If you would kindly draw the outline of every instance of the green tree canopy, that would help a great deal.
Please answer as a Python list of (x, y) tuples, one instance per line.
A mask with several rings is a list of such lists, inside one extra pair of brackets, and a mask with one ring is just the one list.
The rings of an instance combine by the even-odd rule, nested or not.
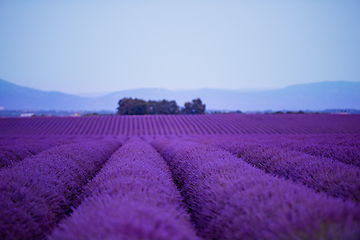
[(205, 112), (205, 104), (202, 104), (202, 102), (200, 98), (196, 99), (195, 99), (191, 102), (186, 102), (184, 108), (182, 110), (182, 114), (204, 114)]
[(148, 113), (148, 105), (146, 101), (140, 99), (124, 98), (119, 101), (118, 113), (120, 115), (143, 115)]
[(165, 100), (159, 101), (153, 101), (151, 100), (147, 102), (143, 100), (135, 98), (136, 99), (128, 98), (122, 98), (118, 103), (119, 107), (117, 109), (117, 113), (120, 115), (140, 115), (149, 114), (153, 115), (160, 114), (205, 114), (205, 106), (200, 99), (195, 99), (191, 102), (186, 102), (184, 108), (180, 109), (175, 101), (169, 101)]
[(160, 101), (149, 101), (148, 103), (150, 112), (148, 113), (151, 114), (179, 114), (180, 110), (179, 111), (179, 107), (175, 101), (171, 101), (164, 100)]

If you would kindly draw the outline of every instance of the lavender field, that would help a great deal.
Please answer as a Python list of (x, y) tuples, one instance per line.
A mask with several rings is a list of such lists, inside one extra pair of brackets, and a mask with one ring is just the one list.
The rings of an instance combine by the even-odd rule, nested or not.
[(16, 118), (0, 118), (0, 227), (1, 239), (360, 239), (360, 115), (320, 114), (242, 115), (231, 114), (227, 115), (170, 115)]

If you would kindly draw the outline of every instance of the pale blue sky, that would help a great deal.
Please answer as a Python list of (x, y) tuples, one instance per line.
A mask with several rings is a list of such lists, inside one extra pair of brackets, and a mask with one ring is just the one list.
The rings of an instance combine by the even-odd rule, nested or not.
[(106, 92), (146, 87), (175, 89), (218, 88), (229, 89), (262, 88), (279, 88), (294, 84), (337, 80), (360, 81), (360, 1), (339, 0), (259, 1), (150, 1), (44, 1), (36, 0), (28, 1), (0, 0), (0, 78), (20, 85), (48, 91), (53, 90), (69, 93)]

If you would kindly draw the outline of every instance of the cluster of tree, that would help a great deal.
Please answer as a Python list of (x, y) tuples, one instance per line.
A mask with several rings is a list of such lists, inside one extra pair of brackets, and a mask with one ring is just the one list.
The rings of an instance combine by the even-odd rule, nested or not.
[(216, 111), (211, 111), (210, 114), (242, 114), (242, 111), (238, 110), (234, 111), (226, 111), (214, 110)]
[(165, 100), (159, 101), (145, 101), (141, 99), (123, 98), (118, 103), (119, 107), (118, 108), (117, 114), (122, 115), (143, 115), (148, 114), (152, 115), (161, 114), (205, 114), (205, 106), (199, 98), (195, 99), (191, 102), (186, 102), (183, 108), (180, 108), (175, 101), (169, 101)]

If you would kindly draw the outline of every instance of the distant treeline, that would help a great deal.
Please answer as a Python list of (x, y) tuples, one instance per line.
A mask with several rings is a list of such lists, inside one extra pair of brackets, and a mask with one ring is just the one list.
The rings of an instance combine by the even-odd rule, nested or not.
[(148, 114), (152, 115), (161, 114), (205, 114), (205, 104), (202, 104), (201, 98), (195, 99), (190, 102), (186, 102), (182, 108), (179, 107), (175, 101), (170, 101), (164, 100), (160, 101), (156, 101), (148, 100), (150, 101), (145, 101), (141, 99), (123, 98), (118, 103), (119, 107), (118, 108), (117, 114), (122, 115), (143, 115)]

